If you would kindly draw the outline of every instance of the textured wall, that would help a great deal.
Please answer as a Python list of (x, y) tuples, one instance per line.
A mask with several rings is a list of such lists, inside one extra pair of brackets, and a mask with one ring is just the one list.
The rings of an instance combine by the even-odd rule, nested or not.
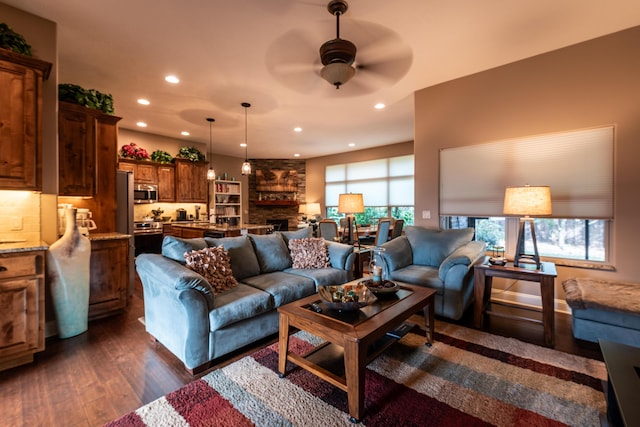
[(297, 198), (299, 203), (306, 203), (306, 165), (304, 160), (276, 159), (251, 159), (254, 173), (249, 177), (248, 188), (249, 212), (249, 223), (256, 224), (266, 224), (266, 219), (288, 219), (289, 229), (295, 229), (298, 221), (298, 206), (257, 206), (255, 202), (258, 200), (258, 193), (256, 190), (256, 178), (255, 171), (259, 169), (261, 170), (270, 169), (293, 170), (297, 171), (298, 177), (298, 189)]

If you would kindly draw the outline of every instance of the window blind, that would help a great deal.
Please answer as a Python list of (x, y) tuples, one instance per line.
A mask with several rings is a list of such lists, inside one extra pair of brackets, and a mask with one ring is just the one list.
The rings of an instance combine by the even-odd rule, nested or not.
[(362, 193), (365, 206), (414, 206), (414, 155), (403, 156), (337, 165), (327, 166), (325, 170), (325, 206), (337, 206), (340, 193)]
[(553, 218), (578, 218), (613, 219), (613, 180), (614, 126), (591, 129), (541, 135), (440, 150), (440, 214), (455, 216), (503, 216), (504, 191), (507, 186), (538, 185), (548, 185), (551, 189)]

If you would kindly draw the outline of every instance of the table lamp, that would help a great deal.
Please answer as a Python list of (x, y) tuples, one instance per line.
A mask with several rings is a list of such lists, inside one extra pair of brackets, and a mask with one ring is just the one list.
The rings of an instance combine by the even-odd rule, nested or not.
[[(516, 250), (514, 258), (514, 266), (518, 267), (522, 263), (535, 263), (537, 269), (540, 269), (540, 260), (537, 245), (534, 223), (534, 217), (547, 216), (551, 215), (552, 211), (550, 187), (546, 186), (527, 186), (521, 186), (507, 187), (505, 191), (503, 214), (510, 216), (519, 216), (520, 220)], [(525, 254), (524, 233), (525, 222), (529, 223), (531, 236), (533, 244), (534, 254)]]
[[(338, 209), (338, 213), (344, 213), (347, 221), (347, 238), (349, 244), (354, 244), (354, 239), (353, 229), (355, 222), (355, 218), (352, 214), (364, 212), (364, 202), (362, 193), (349, 193), (347, 194), (339, 194)], [(357, 229), (356, 231), (356, 237), (357, 235)]]
[(314, 223), (317, 221), (317, 217), (321, 215), (320, 204), (321, 203), (309, 203), (307, 204), (306, 205), (306, 214), (309, 219), (309, 222)]
[(302, 221), (306, 221), (307, 219), (306, 204), (299, 204), (299, 206), (298, 213), (301, 214)]

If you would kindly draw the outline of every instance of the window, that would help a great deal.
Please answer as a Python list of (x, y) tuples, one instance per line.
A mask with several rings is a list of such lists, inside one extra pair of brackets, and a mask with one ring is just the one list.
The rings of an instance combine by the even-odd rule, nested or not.
[[(608, 262), (609, 231), (613, 217), (613, 171), (614, 127), (597, 128), (534, 136), (447, 149), (440, 152), (440, 214), (443, 228), (457, 228), (463, 224), (474, 223), (479, 238), (491, 245), (497, 240), (506, 247), (508, 253), (514, 254), (519, 218), (501, 218), (504, 190), (507, 186), (536, 185), (548, 185), (551, 189), (553, 214), (551, 218), (535, 218), (535, 226), (539, 254), (544, 257), (572, 260)], [(526, 236), (525, 245), (532, 246), (530, 237)], [(524, 247), (527, 253), (533, 253), (533, 247)]]
[[(567, 219), (537, 218), (534, 223), (536, 231), (536, 239), (540, 256), (549, 258), (603, 262), (607, 261), (607, 241), (609, 221), (589, 219)], [(474, 227), (476, 232), (475, 239), (486, 242), (489, 253), (495, 246), (510, 247), (515, 248), (517, 236), (518, 218), (490, 217), (475, 217), (443, 216), (441, 222), (442, 228), (457, 228)], [(533, 253), (532, 243), (529, 228), (525, 226), (525, 253)]]
[(407, 155), (390, 158), (327, 166), (325, 170), (325, 204), (327, 209), (326, 218), (337, 218), (341, 216), (337, 211), (339, 194), (348, 193), (362, 193), (365, 205), (365, 212), (361, 214), (356, 214), (356, 221), (360, 224), (367, 224), (376, 223), (377, 219), (383, 217), (391, 217), (404, 220), (406, 224), (414, 224), (414, 155)]

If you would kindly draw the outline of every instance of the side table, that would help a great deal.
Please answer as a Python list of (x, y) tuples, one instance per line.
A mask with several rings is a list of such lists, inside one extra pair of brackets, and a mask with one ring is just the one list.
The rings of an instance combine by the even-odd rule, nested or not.
[[(479, 264), (474, 266), (474, 326), (479, 329), (483, 326), (484, 314), (498, 314), (487, 309), (491, 294), (492, 282), (493, 277), (536, 282), (540, 283), (542, 306), (542, 322), (544, 330), (544, 344), (549, 347), (554, 347), (554, 290), (555, 280), (557, 276), (555, 264), (551, 262), (542, 262), (540, 268), (524, 266), (514, 267), (512, 263), (502, 266), (487, 264)], [(499, 316), (540, 323), (539, 320), (523, 317), (503, 314)]]

